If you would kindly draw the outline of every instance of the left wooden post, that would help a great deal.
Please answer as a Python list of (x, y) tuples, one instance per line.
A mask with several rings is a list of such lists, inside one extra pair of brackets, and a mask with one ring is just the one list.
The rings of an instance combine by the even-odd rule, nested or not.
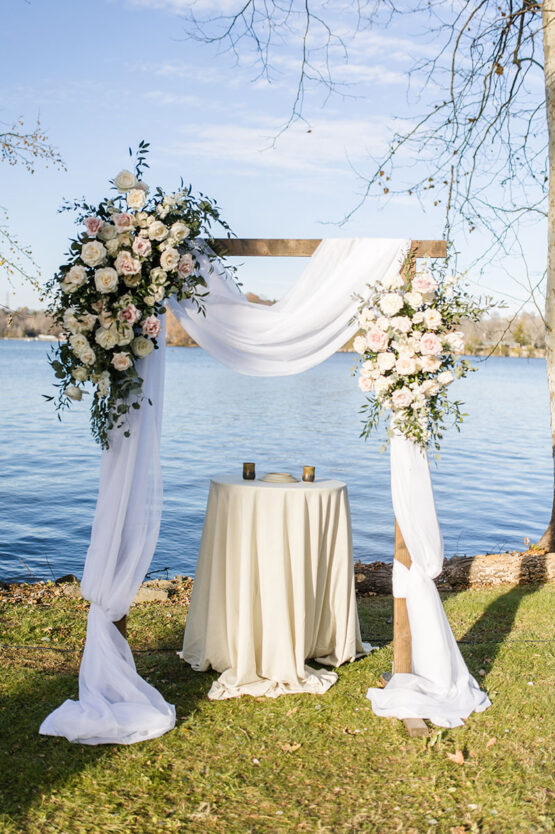
[(114, 624), (118, 630), (126, 640), (127, 638), (127, 615), (125, 615), (119, 620), (114, 622)]

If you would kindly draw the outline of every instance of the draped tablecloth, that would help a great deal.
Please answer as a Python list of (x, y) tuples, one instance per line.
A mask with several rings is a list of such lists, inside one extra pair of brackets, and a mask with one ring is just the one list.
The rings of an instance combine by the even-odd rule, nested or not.
[(211, 699), (225, 699), (246, 694), (271, 697), (294, 692), (324, 693), (337, 679), (336, 672), (308, 667), (304, 662), (311, 657), (319, 663), (337, 667), (363, 653), (355, 596), (350, 513), (346, 484), (334, 480), (287, 484), (240, 480), (229, 477), (217, 477), (211, 481), (203, 533), (181, 657), (201, 672), (211, 668), (222, 673), (209, 692)]

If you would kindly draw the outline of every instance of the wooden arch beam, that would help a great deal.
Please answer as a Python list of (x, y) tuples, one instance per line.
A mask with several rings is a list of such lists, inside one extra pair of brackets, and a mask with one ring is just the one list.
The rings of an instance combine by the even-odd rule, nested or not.
[[(218, 238), (207, 241), (217, 254), (238, 257), (248, 257), (252, 256), (263, 257), (267, 256), (276, 257), (309, 257), (313, 254), (322, 239), (228, 238)], [(446, 258), (447, 249), (445, 240), (412, 240), (411, 253), (417, 258)]]

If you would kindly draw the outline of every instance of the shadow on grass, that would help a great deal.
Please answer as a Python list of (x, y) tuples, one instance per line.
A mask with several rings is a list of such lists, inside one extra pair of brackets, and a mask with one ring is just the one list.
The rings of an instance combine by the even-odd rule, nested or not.
[[(4, 819), (16, 826), (16, 830), (25, 830), (28, 813), (53, 797), (87, 769), (125, 767), (125, 756), (118, 764), (118, 752), (129, 748), (122, 745), (104, 745), (92, 746), (69, 742), (64, 738), (39, 735), (39, 728), (43, 719), (67, 698), (76, 698), (78, 688), (74, 663), (68, 670), (66, 660), (42, 660), (37, 663), (18, 657), (12, 665), (3, 661), (3, 694), (0, 704), (0, 721), (2, 728), (0, 744), (0, 830)], [(174, 654), (156, 652), (155, 648), (146, 653), (139, 653), (135, 656), (138, 672), (160, 690), (167, 701), (176, 705), (177, 724), (184, 722), (195, 711), (198, 701), (205, 698), (212, 681), (212, 676), (195, 673)], [(156, 740), (131, 745), (134, 749), (153, 744)]]
[[(512, 631), (520, 605), (523, 599), (537, 591), (547, 580), (546, 558), (539, 556), (540, 570), (536, 571), (536, 584), (520, 584), (511, 588), (497, 597), (489, 604), (481, 615), (458, 642), (464, 647), (481, 646), (487, 650), (487, 671), (491, 671), (494, 662), (503, 644)], [(523, 554), (520, 569), (519, 582), (526, 582), (529, 576), (527, 561), (527, 554)], [(537, 567), (538, 556), (534, 554), (528, 557), (533, 560)]]

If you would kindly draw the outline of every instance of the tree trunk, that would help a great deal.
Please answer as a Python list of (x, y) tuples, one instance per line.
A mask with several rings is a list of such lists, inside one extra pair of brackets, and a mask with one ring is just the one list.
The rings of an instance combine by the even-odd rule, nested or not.
[[(546, 361), (550, 407), (552, 450), (555, 470), (555, 5), (551, 9), (544, 3), (542, 7), (542, 16), (544, 43), (544, 62), (546, 97), (546, 107), (549, 145), (549, 195), (548, 218), (548, 246), (546, 300)], [(551, 519), (548, 527), (538, 544), (550, 551), (555, 550), (555, 487)]]

